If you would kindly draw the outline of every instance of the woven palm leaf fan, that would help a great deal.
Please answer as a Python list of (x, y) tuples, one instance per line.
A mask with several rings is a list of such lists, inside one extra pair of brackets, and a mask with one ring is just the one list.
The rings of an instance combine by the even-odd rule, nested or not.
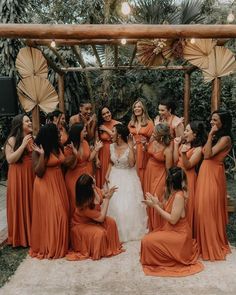
[(25, 47), (20, 50), (17, 56), (16, 63), (16, 67), (21, 77), (22, 78), (26, 78), (32, 76), (39, 76), (45, 78), (47, 78), (48, 74), (48, 69), (47, 62), (42, 53), (40, 50), (30, 47)]
[(165, 45), (165, 40), (163, 39), (155, 39), (153, 40), (145, 40), (137, 42), (137, 57), (140, 63), (144, 64), (146, 66), (158, 66), (164, 63), (165, 60), (162, 54), (162, 50)]
[(54, 88), (47, 79), (36, 76), (33, 77), (29, 77), (24, 79), (19, 82), (17, 88), (20, 102), (22, 106), (26, 112), (30, 112), (35, 106), (39, 106), (41, 110), (47, 113), (51, 112), (57, 107), (58, 103), (58, 96)]
[(193, 44), (189, 41), (185, 41), (184, 49), (183, 50), (183, 54), (184, 58), (194, 65), (202, 69), (208, 68), (209, 64), (209, 55), (212, 51), (215, 46), (217, 41), (210, 39), (196, 39)]
[(211, 81), (217, 77), (227, 76), (236, 71), (236, 63), (234, 55), (230, 50), (224, 47), (218, 46), (216, 46), (209, 56), (209, 66), (208, 68), (203, 70), (204, 79), (207, 83)]

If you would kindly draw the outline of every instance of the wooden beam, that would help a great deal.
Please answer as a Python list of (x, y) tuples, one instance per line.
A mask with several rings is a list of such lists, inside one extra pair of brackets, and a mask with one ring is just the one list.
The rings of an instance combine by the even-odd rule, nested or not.
[[(81, 39), (83, 40), (75, 39), (54, 39), (55, 43), (56, 43), (57, 47), (62, 46), (84, 45), (92, 45), (90, 44), (96, 45), (94, 44), (101, 45), (111, 44), (113, 45), (117, 44), (117, 45), (121, 44), (121, 39)], [(45, 46), (49, 46), (52, 41), (52, 39), (28, 39), (24, 42), (29, 46), (33, 46), (38, 45)], [(127, 39), (127, 44), (136, 44), (138, 40), (139, 39)]]
[(0, 37), (5, 38), (16, 38), (23, 39), (21, 38), (55, 39), (118, 39), (127, 38), (125, 39), (135, 38), (139, 39), (146, 38), (222, 38), (236, 38), (236, 25), (231, 25), (227, 24), (223, 25), (208, 25), (200, 24), (178, 25), (161, 25), (139, 24), (105, 24), (107, 25), (99, 24), (94, 25), (88, 24), (77, 25), (59, 24), (0, 24)]
[(73, 46), (71, 47), (73, 52), (78, 60), (82, 68), (85, 68), (86, 66), (86, 65), (83, 58), (81, 51), (79, 46)]
[(114, 47), (114, 57), (115, 67), (119, 66), (118, 65), (118, 47), (116, 44)]
[(185, 71), (184, 80), (184, 122), (185, 126), (189, 123), (189, 119), (190, 105), (190, 94), (191, 84), (190, 73), (186, 72)]
[[(63, 71), (50, 59), (48, 55), (41, 50), (41, 51), (43, 55), (47, 61), (49, 66), (57, 73), (61, 75), (65, 74), (64, 73), (64, 71)], [(39, 50), (41, 49), (39, 48), (38, 48)]]
[(154, 66), (150, 67), (142, 66), (120, 66), (116, 67), (110, 66), (104, 66), (102, 67), (89, 67), (83, 68), (79, 67), (75, 67), (61, 68), (62, 71), (67, 72), (77, 72), (92, 71), (96, 71), (103, 70), (101, 71), (109, 70), (127, 70), (131, 69), (138, 70), (178, 70), (187, 71), (191, 69), (193, 67), (187, 66), (167, 66), (169, 67), (163, 66)]
[(101, 60), (98, 53), (97, 49), (95, 45), (91, 45), (95, 56), (97, 61), (99, 65), (99, 67), (103, 67)]
[(59, 73), (57, 78), (58, 80), (58, 90), (59, 106), (59, 110), (63, 112), (64, 114), (65, 110), (64, 95), (64, 75), (59, 75)]
[(33, 108), (32, 113), (32, 121), (33, 131), (33, 135), (35, 135), (36, 136), (40, 128), (40, 121), (39, 110), (39, 106), (37, 105)]
[(211, 112), (215, 111), (215, 110), (219, 109), (220, 103), (221, 86), (221, 79), (219, 78), (215, 78), (212, 82), (212, 88), (211, 105)]
[(132, 55), (132, 56), (129, 63), (129, 66), (132, 66), (133, 61), (136, 55), (137, 50), (137, 46), (136, 44), (133, 50)]
[(55, 47), (54, 49), (52, 46), (48, 46), (49, 49), (56, 55), (60, 62), (64, 67), (68, 67), (67, 63), (65, 61), (62, 57), (58, 52)]

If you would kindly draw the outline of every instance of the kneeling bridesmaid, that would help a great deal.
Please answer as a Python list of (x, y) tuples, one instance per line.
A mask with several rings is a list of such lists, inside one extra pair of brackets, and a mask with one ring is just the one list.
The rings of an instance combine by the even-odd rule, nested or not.
[(196, 241), (192, 239), (191, 229), (187, 220), (186, 203), (187, 198), (185, 189), (186, 183), (186, 176), (183, 170), (177, 166), (169, 169), (166, 182), (167, 186), (167, 191), (164, 203), (160, 203), (157, 199), (147, 192), (145, 203), (149, 206), (155, 208), (165, 221), (160, 229), (155, 230), (144, 237), (141, 242), (141, 261), (145, 275), (161, 276), (173, 276), (178, 277), (191, 275), (202, 271), (204, 267), (201, 262), (198, 262), (199, 252)]
[[(123, 251), (119, 239), (117, 227), (115, 221), (111, 218), (106, 216), (107, 211), (110, 199), (117, 188), (113, 187), (102, 194), (101, 190), (96, 187), (93, 178), (87, 174), (82, 174), (76, 182), (76, 203), (77, 207), (72, 218), (71, 238), (72, 252), (67, 255), (67, 260), (80, 260), (90, 258), (94, 260), (97, 260), (103, 257), (107, 257), (119, 254)], [(102, 208), (100, 205), (103, 203)]]

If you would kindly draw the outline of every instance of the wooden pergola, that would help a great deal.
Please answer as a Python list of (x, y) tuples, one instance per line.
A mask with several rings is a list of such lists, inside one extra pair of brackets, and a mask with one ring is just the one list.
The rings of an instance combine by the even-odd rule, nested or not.
[[(48, 56), (44, 55), (48, 62), (49, 66), (58, 73), (58, 84), (59, 106), (62, 111), (64, 111), (64, 74), (71, 71), (82, 72), (114, 70), (127, 70), (131, 69), (142, 70), (179, 70), (184, 72), (184, 113), (185, 123), (189, 122), (190, 91), (191, 74), (197, 67), (184, 65), (176, 66), (169, 66), (147, 67), (133, 64), (137, 48), (137, 42), (143, 39), (150, 39), (163, 38), (167, 39), (190, 38), (200, 38), (227, 39), (236, 37), (236, 25), (158, 25), (128, 24), (106, 25), (101, 24), (95, 25), (86, 24), (80, 25), (69, 25), (29, 24), (0, 24), (0, 38), (6, 38), (23, 39), (27, 45), (35, 47), (42, 46), (46, 46), (52, 50), (60, 62), (61, 66), (56, 65)], [(57, 47), (62, 46), (69, 46), (79, 62), (80, 67), (69, 67), (56, 48), (51, 47), (52, 40), (56, 42)], [(104, 66), (101, 61), (96, 45), (109, 45), (114, 46), (114, 66)], [(118, 64), (119, 47), (122, 38), (125, 38), (127, 43), (133, 45), (133, 51), (128, 65), (122, 65)], [(81, 52), (80, 45), (86, 45), (91, 46), (98, 66), (94, 67), (87, 67)], [(220, 103), (220, 78), (215, 78), (212, 84), (211, 109), (214, 110), (218, 108)]]

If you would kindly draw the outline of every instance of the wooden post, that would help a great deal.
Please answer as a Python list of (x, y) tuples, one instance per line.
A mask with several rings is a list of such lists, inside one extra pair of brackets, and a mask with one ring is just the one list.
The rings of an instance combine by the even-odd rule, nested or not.
[(58, 92), (59, 106), (60, 112), (61, 110), (64, 114), (65, 110), (64, 95), (64, 75), (62, 75), (58, 74)]
[(36, 136), (40, 128), (40, 123), (39, 108), (37, 104), (33, 109), (32, 112), (32, 119), (33, 131), (33, 135), (35, 135)]
[(212, 87), (211, 104), (211, 112), (212, 112), (218, 109), (220, 105), (220, 101), (221, 87), (221, 79), (219, 78), (215, 78), (212, 82)]
[(191, 85), (190, 74), (189, 72), (185, 72), (184, 81), (184, 122), (185, 126), (189, 123), (189, 119), (190, 103), (190, 87)]

